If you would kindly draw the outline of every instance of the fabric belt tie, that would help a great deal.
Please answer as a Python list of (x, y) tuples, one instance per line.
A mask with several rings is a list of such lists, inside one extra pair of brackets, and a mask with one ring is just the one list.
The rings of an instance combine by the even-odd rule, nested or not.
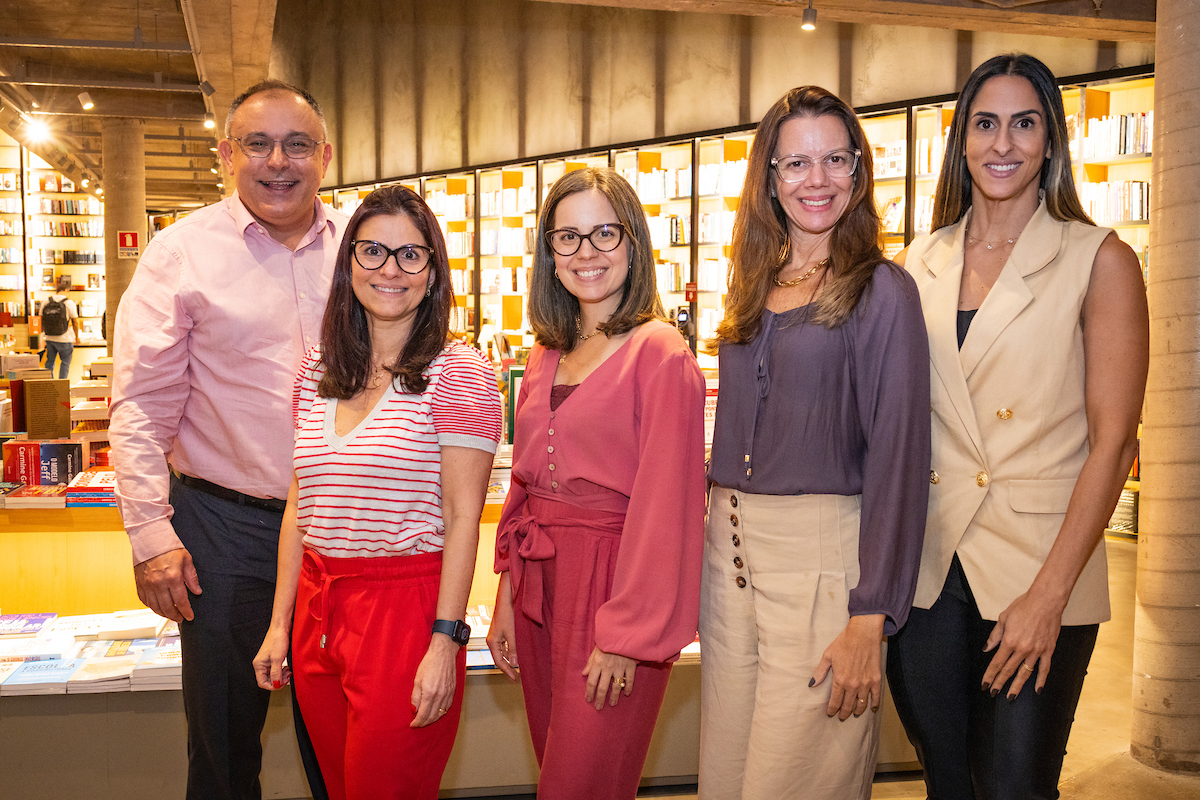
[(321, 587), (317, 607), (318, 611), (314, 611), (311, 603), (309, 607), (309, 614), (320, 623), (320, 632), (319, 647), (323, 649), (326, 644), (333, 607), (333, 603), (330, 591), (336, 581), (353, 577), (361, 577), (363, 573), (357, 573), (330, 575), (326, 569), (320, 555), (312, 549), (305, 547), (303, 553), (303, 558), (319, 576)]
[(509, 566), (511, 586), (514, 598), (523, 584), (524, 588), (520, 608), (531, 620), (540, 625), (544, 624), (543, 606), (544, 586), (544, 563), (556, 556), (555, 543), (545, 528), (580, 528), (591, 534), (618, 538), (623, 530), (625, 515), (621, 513), (589, 510), (551, 499), (530, 495), (525, 506), (525, 513), (507, 522), (500, 536), (509, 538), (510, 548), (515, 548), (515, 557), (510, 559)]
[(511, 540), (517, 544), (517, 558), (510, 563), (512, 593), (515, 597), (523, 582), (526, 589), (522, 601), (522, 611), (539, 626), (544, 623), (542, 611), (543, 587), (543, 562), (554, 557), (556, 551), (554, 543), (532, 515), (525, 514), (512, 521), (510, 532)]

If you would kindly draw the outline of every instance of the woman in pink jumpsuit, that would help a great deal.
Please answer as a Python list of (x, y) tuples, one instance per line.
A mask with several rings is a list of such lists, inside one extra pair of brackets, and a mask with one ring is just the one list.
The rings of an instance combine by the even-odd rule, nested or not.
[(534, 747), (541, 768), (539, 798), (634, 798), (673, 661), (696, 636), (703, 537), (704, 490), (703, 380), (692, 353), (677, 330), (663, 321), (646, 218), (633, 188), (612, 170), (586, 169), (566, 174), (549, 192), (541, 219), (530, 299), (530, 318), (538, 340), (528, 361), (517, 404), (512, 484), (498, 529), (496, 563), (501, 580), (488, 642), (498, 667), (515, 680), (518, 665)]

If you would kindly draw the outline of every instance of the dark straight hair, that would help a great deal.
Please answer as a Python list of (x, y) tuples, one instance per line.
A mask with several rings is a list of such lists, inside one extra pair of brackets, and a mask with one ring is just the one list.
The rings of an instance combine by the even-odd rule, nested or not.
[(420, 231), (432, 252), (427, 268), (434, 276), (427, 295), (418, 307), (408, 340), (394, 363), (385, 366), (404, 392), (419, 394), (426, 389), (429, 380), (423, 373), (447, 344), (449, 329), (449, 315), (452, 297), (446, 246), (435, 216), (420, 196), (404, 186), (395, 185), (376, 189), (365, 198), (348, 223), (339, 248), (321, 334), (321, 359), (325, 371), (317, 389), (320, 396), (348, 400), (366, 387), (371, 373), (371, 342), (366, 311), (354, 292), (352, 274), (355, 267), (351, 243), (363, 222), (375, 216), (405, 216)]
[(846, 130), (851, 149), (862, 151), (847, 207), (831, 233), (828, 276), (816, 302), (812, 321), (830, 329), (847, 321), (868, 288), (877, 266), (886, 261), (879, 245), (880, 218), (874, 200), (872, 149), (855, 112), (844, 101), (820, 86), (802, 86), (789, 91), (769, 109), (757, 128), (748, 159), (746, 178), (734, 222), (725, 316), (705, 349), (714, 355), (722, 342), (746, 343), (757, 337), (772, 281), (789, 256), (790, 244), (786, 213), (772, 191), (777, 181), (771, 166), (783, 124), (792, 119), (830, 116), (840, 121)]
[(1061, 93), (1054, 76), (1044, 63), (1029, 54), (1011, 53), (996, 56), (983, 63), (972, 72), (958, 98), (945, 150), (944, 159), (935, 194), (932, 224), (933, 230), (957, 223), (972, 205), (972, 182), (965, 155), (966, 138), (976, 97), (987, 81), (997, 76), (1012, 76), (1027, 79), (1040, 101), (1048, 137), (1049, 153), (1041, 168), (1040, 187), (1044, 192), (1048, 213), (1059, 221), (1077, 221), (1090, 225), (1095, 225), (1084, 209), (1076, 192), (1069, 151), (1069, 138)]
[(580, 340), (576, 320), (580, 310), (578, 301), (555, 276), (555, 254), (549, 244), (547, 233), (554, 229), (556, 207), (567, 197), (580, 191), (597, 190), (607, 198), (625, 232), (624, 239), (630, 262), (620, 304), (610, 319), (597, 328), (611, 338), (652, 319), (664, 319), (666, 315), (658, 295), (652, 246), (644, 208), (632, 186), (614, 170), (606, 168), (582, 168), (568, 173), (556, 181), (547, 194), (539, 223), (529, 299), (529, 319), (538, 343), (549, 349), (571, 352)]

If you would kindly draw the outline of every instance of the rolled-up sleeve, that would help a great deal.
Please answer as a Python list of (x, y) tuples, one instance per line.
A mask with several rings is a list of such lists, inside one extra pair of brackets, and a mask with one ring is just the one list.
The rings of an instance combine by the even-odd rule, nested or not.
[(183, 265), (178, 255), (154, 241), (147, 248), (117, 311), (114, 332), (114, 373), (110, 431), (116, 477), (116, 499), (132, 548), (135, 564), (182, 546), (170, 522), (173, 512), (169, 502), (169, 477), (167, 456), (175, 440), (189, 392), (188, 369), (189, 362), (188, 339), (192, 321), (182, 302)]
[(926, 522), (930, 463), (930, 395), (928, 343), (918, 292), (912, 278), (894, 267), (879, 268), (867, 298), (858, 311), (853, 346), (855, 388), (859, 418), (866, 438), (859, 545), (860, 580), (849, 596), (850, 615), (885, 614), (884, 634), (891, 635), (904, 625), (914, 597)]

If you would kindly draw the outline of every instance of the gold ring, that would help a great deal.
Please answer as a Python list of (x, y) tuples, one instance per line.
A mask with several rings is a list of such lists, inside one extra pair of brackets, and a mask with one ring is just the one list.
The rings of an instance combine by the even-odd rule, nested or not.
[(862, 698), (859, 698), (857, 702), (865, 704), (867, 702), (866, 699)]
[(438, 711), (439, 715), (443, 715), (447, 713), (447, 709), (441, 708), (439, 708)]
[(1025, 661), (1022, 661), (1021, 666), (1025, 669), (1031, 672), (1035, 671), (1034, 667), (1029, 666)]
[(626, 677), (621, 677), (617, 682), (620, 689), (624, 689), (626, 686)]

